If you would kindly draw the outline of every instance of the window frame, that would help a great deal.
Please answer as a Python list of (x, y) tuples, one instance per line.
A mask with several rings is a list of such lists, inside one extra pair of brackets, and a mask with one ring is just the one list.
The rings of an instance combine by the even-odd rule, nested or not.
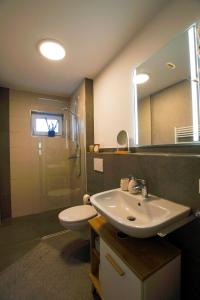
[(58, 128), (58, 132), (55, 132), (55, 136), (63, 136), (63, 127), (64, 115), (62, 114), (49, 112), (37, 111), (32, 110), (31, 113), (31, 127), (32, 135), (35, 136), (48, 136), (48, 131), (37, 131), (36, 128), (36, 119), (38, 119), (40, 117), (42, 120), (43, 118), (49, 120), (57, 120), (59, 125)]

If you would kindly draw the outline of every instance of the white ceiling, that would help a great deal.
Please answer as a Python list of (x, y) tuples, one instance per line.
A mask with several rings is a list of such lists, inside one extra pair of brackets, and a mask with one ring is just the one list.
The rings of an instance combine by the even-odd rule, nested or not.
[[(138, 31), (142, 29), (167, 1), (163, 0), (33, 0), (0, 0), (0, 85), (12, 88), (49, 94), (64, 96), (70, 95), (79, 84), (84, 77), (94, 78), (100, 71), (128, 42)], [(40, 40), (45, 38), (51, 38), (60, 41), (64, 46), (67, 52), (66, 58), (61, 62), (50, 61), (44, 58), (38, 53), (37, 44)]]

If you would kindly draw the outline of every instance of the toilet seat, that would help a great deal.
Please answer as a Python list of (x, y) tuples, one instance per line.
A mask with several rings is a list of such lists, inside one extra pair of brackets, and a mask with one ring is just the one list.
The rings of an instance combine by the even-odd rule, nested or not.
[(89, 224), (87, 221), (97, 215), (97, 212), (93, 206), (87, 205), (79, 205), (69, 208), (68, 208), (60, 212), (58, 216), (60, 222), (66, 229), (74, 231), (78, 233), (80, 238), (86, 239), (88, 240), (90, 235), (89, 234)]
[(58, 216), (61, 221), (68, 223), (73, 223), (85, 221), (90, 219), (96, 216), (97, 215), (97, 211), (95, 210), (93, 206), (87, 205), (80, 205), (69, 208), (68, 208), (59, 213), (59, 215)]

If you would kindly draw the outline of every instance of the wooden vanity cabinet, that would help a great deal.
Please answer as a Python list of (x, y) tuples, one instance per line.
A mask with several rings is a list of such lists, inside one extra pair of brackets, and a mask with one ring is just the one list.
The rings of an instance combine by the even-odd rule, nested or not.
[[(180, 299), (180, 251), (172, 245), (160, 238), (142, 239), (137, 239), (129, 237), (125, 239), (120, 239), (117, 234), (118, 232), (114, 227), (107, 223), (103, 217), (97, 217), (89, 221), (91, 228), (91, 267), (90, 278), (94, 287), (99, 295), (101, 299), (108, 300), (176, 300)], [(100, 239), (100, 252), (96, 242), (99, 235)]]
[(101, 292), (101, 287), (99, 279), (99, 274), (100, 256), (100, 244), (99, 246), (99, 250), (97, 247), (97, 239), (99, 243), (100, 242), (100, 238), (99, 233), (96, 229), (96, 227), (91, 226), (90, 229), (90, 252), (91, 266), (91, 270), (89, 274), (89, 277), (92, 283), (93, 287), (96, 291), (101, 299), (103, 299), (102, 290)]

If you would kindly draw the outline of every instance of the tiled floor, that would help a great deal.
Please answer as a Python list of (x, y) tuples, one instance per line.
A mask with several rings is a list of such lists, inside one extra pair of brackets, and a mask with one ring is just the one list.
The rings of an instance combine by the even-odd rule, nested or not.
[(36, 245), (40, 242), (41, 237), (61, 231), (65, 230), (59, 223), (57, 215), (63, 209), (57, 209), (55, 210), (34, 215), (21, 217), (3, 221), (0, 227), (0, 272), (21, 257)]
[[(15, 300), (28, 299), (41, 300), (43, 293), (50, 293), (48, 299), (59, 300), (66, 299), (75, 300), (79, 299), (90, 300), (92, 299), (99, 300), (99, 296), (91, 294), (91, 284), (88, 277), (89, 268), (89, 247), (87, 253), (83, 242), (77, 238), (75, 233), (69, 231), (61, 235), (49, 236), (55, 233), (66, 231), (60, 224), (58, 220), (58, 213), (63, 209), (58, 209), (52, 211), (3, 221), (0, 227), (0, 272), (2, 286), (0, 286), (0, 299), (5, 300)], [(53, 284), (46, 274), (44, 279), (39, 280), (37, 274), (37, 266), (43, 256), (43, 260), (52, 262), (46, 264), (54, 270), (58, 268), (57, 274)], [(55, 290), (61, 288), (57, 288), (63, 283), (59, 276), (60, 272), (66, 272), (64, 279), (68, 281), (68, 289), (65, 284), (62, 292), (55, 294), (58, 296), (52, 298), (52, 283)], [(47, 253), (45, 256), (42, 255), (43, 251), (36, 252), (46, 245), (51, 247), (43, 250)], [(19, 287), (24, 281), (26, 288), (22, 291), (18, 292)], [(30, 285), (27, 277), (31, 274), (33, 280)], [(44, 276), (44, 266), (40, 272), (40, 276)], [(25, 271), (28, 262), (34, 262), (29, 264), (29, 269)], [(54, 253), (54, 261), (53, 263), (51, 253)], [(73, 276), (68, 276), (71, 272), (75, 272)], [(53, 272), (48, 268), (47, 274)], [(84, 289), (80, 296), (78, 291)], [(80, 282), (80, 276), (85, 279)], [(73, 293), (74, 287), (77, 292)], [(71, 291), (69, 294), (69, 286)], [(38, 297), (33, 293), (37, 293)], [(47, 237), (44, 239), (40, 238)]]
[[(12, 263), (0, 272), (0, 299), (3, 300), (73, 300), (92, 300), (91, 285), (88, 274), (90, 269), (89, 245), (89, 241), (85, 241), (80, 239), (75, 232), (69, 230), (64, 233), (49, 236), (44, 239), (39, 239), (35, 240), (35, 243), (28, 242), (20, 243), (20, 253), (23, 254)], [(24, 253), (24, 244), (29, 245), (25, 247), (27, 252)]]

